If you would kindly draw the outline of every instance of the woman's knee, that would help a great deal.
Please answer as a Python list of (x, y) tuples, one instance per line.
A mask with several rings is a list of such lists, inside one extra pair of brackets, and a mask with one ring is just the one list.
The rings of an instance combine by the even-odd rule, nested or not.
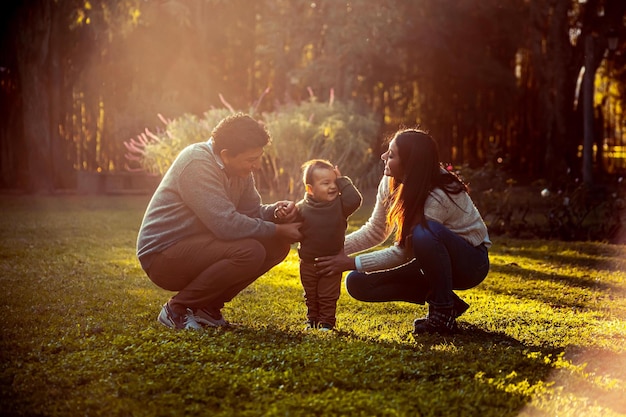
[(357, 300), (363, 301), (367, 301), (367, 292), (364, 287), (365, 281), (365, 274), (361, 273), (357, 271), (351, 271), (346, 277), (345, 282), (345, 286), (348, 293), (351, 297)]

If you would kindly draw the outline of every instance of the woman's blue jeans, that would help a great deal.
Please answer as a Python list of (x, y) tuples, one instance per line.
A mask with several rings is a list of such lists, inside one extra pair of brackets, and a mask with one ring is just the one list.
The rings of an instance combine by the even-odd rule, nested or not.
[(427, 221), (427, 228), (420, 225), (414, 227), (411, 241), (416, 260), (410, 263), (394, 269), (370, 273), (353, 271), (346, 277), (346, 287), (349, 294), (356, 299), (370, 302), (403, 301), (421, 304), (427, 302), (435, 307), (443, 308), (452, 307), (457, 296), (453, 291), (473, 288), (484, 280), (489, 270), (488, 249), (482, 244), (475, 247), (456, 234), (437, 222)]

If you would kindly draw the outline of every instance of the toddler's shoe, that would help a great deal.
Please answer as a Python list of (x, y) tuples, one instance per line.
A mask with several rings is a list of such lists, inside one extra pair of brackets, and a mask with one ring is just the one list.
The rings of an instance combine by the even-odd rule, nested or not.
[(321, 323), (318, 325), (318, 329), (321, 331), (332, 331), (334, 328), (334, 326), (328, 323)]

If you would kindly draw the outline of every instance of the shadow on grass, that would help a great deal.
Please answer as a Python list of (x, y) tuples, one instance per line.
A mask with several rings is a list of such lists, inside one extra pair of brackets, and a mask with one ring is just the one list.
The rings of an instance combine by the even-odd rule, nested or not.
[[(346, 414), (350, 404), (342, 404), (342, 399), (349, 393), (361, 392), (376, 398), (383, 396), (386, 409), (397, 409), (402, 415), (514, 415), (530, 401), (536, 387), (541, 385), (552, 370), (552, 364), (544, 358), (553, 356), (557, 351), (539, 351), (535, 347), (532, 356), (527, 346), (503, 334), (488, 332), (477, 327), (467, 325), (457, 334), (449, 336), (429, 335), (413, 337), (408, 333), (402, 342), (380, 340), (348, 330), (327, 333), (283, 330), (242, 326), (226, 331), (209, 329), (207, 333), (214, 348), (221, 350), (225, 347), (238, 354), (238, 373), (267, 377), (266, 388), (274, 390), (276, 405), (282, 412), (307, 410), (315, 402), (314, 398), (333, 396), (327, 399), (329, 408)], [(258, 400), (258, 393), (249, 388), (240, 400), (253, 402)], [(375, 414), (381, 411), (381, 405), (363, 404), (363, 409)], [(286, 398), (299, 397), (299, 405), (293, 404)], [(231, 379), (230, 384), (240, 385)], [(310, 408), (311, 413), (320, 409)]]
[[(599, 280), (591, 276), (578, 277), (553, 273), (549, 274), (531, 269), (524, 268), (518, 265), (492, 265), (489, 274), (513, 277), (520, 277), (524, 282), (515, 287), (510, 279), (504, 282), (486, 279), (481, 285), (483, 289), (487, 289), (496, 293), (512, 295), (522, 298), (531, 298), (555, 307), (588, 308), (592, 310), (601, 310), (601, 304), (592, 305), (585, 299), (594, 294), (598, 298), (612, 294), (617, 295), (626, 293), (621, 285), (616, 285)], [(554, 292), (546, 291), (540, 286), (538, 282), (550, 282), (573, 289), (572, 295), (578, 295), (566, 298), (567, 291)], [(537, 282), (536, 287), (529, 284), (533, 282)]]
[(515, 240), (502, 246), (497, 246), (493, 249), (494, 254), (501, 254), (520, 258), (526, 258), (553, 264), (557, 266), (563, 265), (568, 267), (591, 268), (599, 272), (607, 272), (622, 271), (626, 269), (626, 247), (622, 245), (601, 245), (590, 242), (562, 242), (558, 241), (550, 242), (549, 250), (547, 247), (533, 247), (527, 245), (538, 245), (532, 241), (527, 242)]
[(621, 286), (602, 281), (591, 275), (577, 276), (567, 275), (555, 273), (547, 273), (523, 267), (516, 263), (503, 265), (492, 264), (490, 268), (490, 273), (496, 272), (507, 275), (516, 276), (520, 276), (526, 279), (544, 281), (550, 281), (554, 282), (565, 283), (570, 286), (585, 289), (590, 289), (600, 291), (622, 291)]

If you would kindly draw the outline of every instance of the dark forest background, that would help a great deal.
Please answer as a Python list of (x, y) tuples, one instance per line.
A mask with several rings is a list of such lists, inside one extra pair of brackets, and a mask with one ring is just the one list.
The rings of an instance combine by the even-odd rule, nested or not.
[(371, 142), (373, 159), (377, 158), (384, 135), (402, 126), (424, 126), (439, 140), (444, 160), (476, 168), (496, 160), (519, 182), (541, 179), (555, 181), (569, 171), (596, 183), (623, 173), (626, 165), (626, 139), (624, 110), (626, 78), (626, 0), (351, 0), (150, 0), (8, 0), (0, 5), (0, 188), (40, 192), (76, 187), (76, 172), (122, 172), (126, 167), (124, 141), (160, 124), (158, 114), (171, 118), (225, 106), (220, 96), (236, 109), (246, 111), (263, 96), (258, 111), (270, 112), (288, 103), (309, 99), (312, 91), (321, 100), (335, 99), (376, 114), (382, 130)]

